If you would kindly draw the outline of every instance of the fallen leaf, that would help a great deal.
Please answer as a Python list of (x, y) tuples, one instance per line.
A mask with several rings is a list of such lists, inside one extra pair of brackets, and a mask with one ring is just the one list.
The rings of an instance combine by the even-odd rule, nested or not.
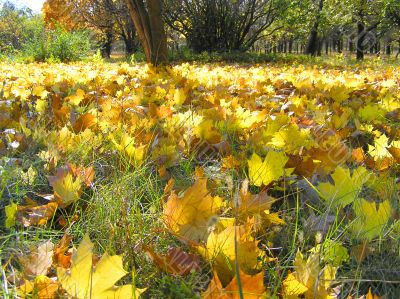
[(33, 283), (27, 280), (26, 279), (25, 283), (18, 288), (18, 293), (21, 298), (29, 298), (48, 299), (52, 299), (56, 298), (57, 293), (59, 289), (59, 283), (53, 279), (47, 277), (47, 276), (42, 275), (35, 277)]
[(180, 248), (170, 248), (166, 255), (162, 255), (155, 253), (151, 247), (146, 247), (145, 250), (146, 252), (157, 266), (164, 271), (171, 274), (183, 276), (187, 275), (194, 271), (200, 271), (200, 259), (198, 255), (191, 254), (186, 252)]
[[(87, 235), (83, 239), (78, 248), (72, 255), (71, 269), (67, 270), (61, 267), (57, 267), (57, 275), (61, 285), (70, 296), (79, 299), (93, 298), (100, 299), (118, 298), (122, 299), (131, 298), (134, 296), (139, 297), (144, 290), (136, 288), (132, 285), (115, 286), (116, 283), (128, 273), (123, 268), (121, 256), (109, 256), (106, 252), (101, 258), (94, 268), (93, 263), (93, 244)], [(135, 294), (133, 293), (135, 289)]]
[(331, 174), (334, 184), (327, 182), (318, 184), (318, 188), (324, 197), (328, 204), (332, 204), (333, 207), (343, 207), (355, 201), (361, 190), (364, 183), (368, 181), (370, 174), (364, 167), (359, 167), (353, 170), (350, 176), (350, 169), (339, 166), (336, 169), (332, 175)]
[(203, 242), (207, 239), (208, 233), (208, 228), (215, 223), (215, 218), (217, 218), (217, 213), (222, 206), (222, 199), (217, 196), (213, 197), (207, 189), (207, 179), (197, 179), (193, 186), (189, 187), (180, 198), (174, 191), (170, 194), (167, 201), (164, 205), (163, 218), (169, 229), (182, 238), (196, 242)]
[(322, 268), (320, 266), (320, 255), (316, 252), (311, 252), (310, 256), (306, 259), (304, 259), (300, 251), (298, 251), (295, 258), (294, 264), (295, 268), (295, 272), (289, 274), (286, 278), (283, 283), (284, 298), (297, 298), (301, 295), (305, 296), (306, 299), (322, 298), (331, 299), (336, 298), (336, 294), (332, 294), (329, 290), (331, 285), (335, 280), (337, 268), (333, 267), (329, 264)]
[(25, 206), (19, 206), (16, 215), (16, 221), (26, 227), (33, 226), (41, 226), (46, 225), (49, 220), (52, 219), (58, 207), (58, 202), (50, 202), (45, 205), (29, 204)]
[(50, 176), (48, 179), (50, 184), (53, 188), (55, 197), (58, 202), (59, 202), (60, 206), (64, 208), (74, 203), (80, 199), (81, 189), (81, 179), (79, 176), (74, 179), (74, 176), (70, 173), (62, 169), (57, 172), (55, 176)]
[(50, 267), (52, 266), (54, 249), (54, 244), (50, 241), (46, 241), (48, 242), (43, 243), (37, 247), (33, 248), (29, 254), (30, 255), (23, 255), (19, 257), (19, 261), (24, 269), (24, 274), (28, 276), (34, 277), (42, 275), (47, 275)]
[[(265, 273), (261, 272), (255, 275), (248, 275), (239, 270), (240, 280), (235, 276), (224, 289), (218, 277), (218, 275), (215, 271), (206, 291), (202, 294), (202, 298), (207, 299), (238, 299), (243, 298), (250, 299), (267, 298), (265, 293), (264, 278), (264, 274)], [(239, 280), (240, 282), (240, 289), (239, 286)]]
[(250, 274), (258, 271), (260, 264), (258, 258), (263, 256), (265, 254), (258, 247), (258, 242), (251, 237), (247, 227), (243, 226), (238, 226), (230, 225), (219, 232), (215, 231), (211, 232), (207, 240), (205, 248), (201, 247), (197, 247), (199, 251), (206, 260), (210, 261), (221, 282), (225, 286), (229, 283), (235, 274), (234, 268), (236, 262), (245, 273)]
[(354, 235), (358, 238), (363, 239), (370, 240), (381, 235), (385, 226), (386, 226), (392, 215), (393, 211), (389, 200), (386, 200), (378, 204), (373, 201), (368, 201), (364, 199), (359, 199), (361, 200), (356, 201), (353, 208), (355, 213), (356, 217), (352, 224), (351, 229)]
[(18, 205), (14, 203), (10, 203), (12, 204), (6, 206), (5, 209), (6, 219), (5, 224), (6, 228), (10, 228), (16, 225), (16, 214), (18, 209)]
[(65, 232), (62, 238), (59, 243), (55, 246), (53, 259), (55, 263), (58, 267), (61, 267), (67, 269), (71, 266), (71, 261), (72, 253), (68, 251), (70, 243), (73, 237), (66, 233)]
[(281, 152), (269, 151), (264, 161), (256, 154), (254, 152), (250, 160), (248, 160), (249, 173), (250, 183), (256, 186), (269, 185), (270, 183), (279, 179), (285, 174), (284, 168), (287, 161), (288, 161), (288, 157), (286, 157), (285, 153)]

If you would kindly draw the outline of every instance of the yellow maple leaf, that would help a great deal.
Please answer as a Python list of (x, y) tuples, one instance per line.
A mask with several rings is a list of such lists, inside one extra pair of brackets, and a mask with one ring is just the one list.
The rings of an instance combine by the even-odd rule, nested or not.
[(385, 110), (384, 110), (378, 105), (373, 105), (369, 104), (364, 107), (360, 108), (360, 109), (357, 114), (363, 122), (374, 122), (376, 123), (381, 120), (384, 119), (385, 114)]
[(269, 151), (263, 162), (261, 158), (254, 152), (250, 160), (248, 160), (249, 173), (250, 183), (256, 186), (268, 185), (273, 181), (277, 180), (285, 174), (284, 167), (289, 158), (282, 152)]
[(381, 134), (378, 138), (375, 138), (374, 145), (369, 145), (369, 154), (373, 157), (375, 161), (386, 158), (387, 157), (391, 157), (391, 155), (389, 151), (388, 150), (389, 145), (388, 144), (388, 138), (385, 134)]
[(329, 95), (335, 102), (340, 103), (348, 99), (350, 94), (353, 90), (346, 85), (344, 84), (340, 84), (338, 81), (338, 84), (336, 84), (330, 88), (329, 92), (328, 90)]
[(353, 208), (356, 216), (356, 218), (352, 224), (351, 229), (352, 231), (358, 238), (370, 240), (381, 235), (385, 226), (386, 226), (392, 215), (393, 211), (389, 200), (386, 200), (378, 204), (372, 201), (368, 201), (364, 199), (360, 199), (359, 201), (356, 201)]
[(67, 293), (71, 296), (78, 299), (96, 298), (97, 299), (122, 299), (135, 297), (138, 298), (145, 289), (140, 289), (136, 288), (132, 285), (115, 286), (116, 281), (117, 282), (128, 273), (124, 270), (122, 262), (122, 257), (117, 255), (111, 256), (105, 253), (94, 267), (93, 262), (93, 244), (87, 235), (83, 239), (78, 248), (72, 255), (71, 269), (69, 270), (59, 267), (57, 269), (57, 275), (60, 283)]
[(286, 298), (296, 298), (300, 295), (304, 294), (308, 289), (305, 285), (298, 280), (296, 278), (294, 274), (293, 273), (289, 273), (285, 280), (283, 282), (283, 286), (285, 297)]
[(327, 299), (336, 298), (336, 294), (330, 294), (329, 289), (331, 284), (335, 279), (337, 268), (327, 265), (321, 269), (320, 262), (320, 255), (316, 252), (311, 252), (310, 256), (305, 260), (300, 251), (298, 251), (295, 258), (294, 264), (295, 268), (295, 272), (289, 274), (283, 283), (284, 298), (297, 298), (301, 295), (308, 299), (321, 298)]
[(68, 96), (66, 99), (67, 100), (72, 104), (76, 106), (78, 106), (80, 103), (85, 97), (85, 91), (81, 89), (77, 89), (75, 95)]
[(259, 266), (258, 256), (260, 258), (264, 253), (258, 248), (257, 243), (250, 235), (248, 228), (243, 225), (241, 226), (230, 225), (221, 231), (212, 231), (208, 237), (205, 248), (199, 247), (198, 249), (205, 259), (209, 261), (213, 264), (213, 267), (224, 286), (235, 276), (235, 263), (237, 263), (242, 270), (247, 273), (250, 273), (258, 270)]
[(135, 141), (135, 139), (131, 137), (127, 134), (124, 134), (121, 139), (122, 140), (118, 143), (112, 136), (111, 139), (112, 141), (115, 146), (120, 153), (128, 159), (129, 163), (134, 164), (140, 165), (144, 160), (144, 158), (147, 146), (145, 145), (138, 145)]
[(319, 184), (318, 188), (326, 200), (334, 207), (343, 207), (355, 201), (364, 183), (368, 181), (369, 176), (369, 172), (363, 167), (359, 167), (353, 170), (352, 174), (350, 176), (350, 169), (339, 166), (335, 170), (333, 174), (331, 175), (334, 182), (334, 185), (328, 182), (322, 183)]
[(200, 138), (212, 144), (220, 143), (221, 139), (221, 135), (215, 128), (212, 120), (205, 120), (195, 128), (195, 134)]
[(46, 98), (49, 92), (46, 90), (44, 86), (39, 86), (41, 85), (34, 87), (32, 91), (32, 93), (33, 95), (38, 97), (42, 99), (42, 100)]
[(174, 94), (174, 104), (178, 105), (182, 105), (186, 100), (186, 96), (185, 91), (183, 88), (176, 88)]
[(313, 144), (312, 138), (309, 129), (300, 129), (296, 124), (291, 124), (287, 127), (281, 129), (273, 135), (271, 142), (268, 144), (277, 148), (285, 150), (285, 152), (292, 154), (299, 154), (302, 148), (310, 149)]
[(65, 207), (79, 200), (81, 192), (81, 178), (78, 176), (75, 180), (71, 173), (64, 173), (60, 172), (59, 174), (53, 177), (49, 177), (50, 184), (52, 185), (56, 199), (62, 204), (62, 207)]
[(183, 238), (197, 242), (206, 240), (208, 235), (208, 229), (210, 225), (214, 224), (214, 218), (217, 218), (216, 214), (222, 205), (222, 199), (217, 196), (213, 197), (207, 189), (207, 180), (201, 178), (196, 181), (194, 185), (187, 189), (181, 198), (173, 191), (168, 198), (168, 200), (164, 206), (163, 218), (169, 228)]

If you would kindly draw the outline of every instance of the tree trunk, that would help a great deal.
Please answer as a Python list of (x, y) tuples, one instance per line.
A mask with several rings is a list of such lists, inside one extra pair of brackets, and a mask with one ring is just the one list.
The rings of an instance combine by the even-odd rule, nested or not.
[(162, 1), (158, 0), (146, 0), (146, 4), (141, 0), (125, 0), (127, 4), (130, 16), (135, 26), (138, 37), (146, 57), (147, 61), (155, 65), (162, 64), (168, 62), (168, 55), (167, 40), (164, 27), (164, 24), (161, 11)]
[(360, 20), (357, 24), (357, 43), (356, 56), (357, 60), (363, 60), (364, 58), (364, 45), (365, 31), (365, 27), (364, 25)]
[(314, 56), (318, 53), (319, 49), (318, 35), (318, 31), (321, 14), (323, 8), (324, 2), (324, 0), (320, 0), (319, 3), (316, 19), (312, 27), (308, 41), (306, 50), (306, 54), (308, 54)]
[(104, 43), (102, 44), (100, 49), (101, 55), (104, 58), (109, 59), (111, 58), (112, 44), (113, 36), (112, 32), (107, 32), (106, 35)]
[(386, 55), (390, 56), (391, 54), (391, 43), (392, 42), (388, 41), (386, 47)]
[(328, 38), (325, 42), (325, 54), (328, 55), (329, 55), (329, 48), (330, 44)]
[(136, 48), (135, 42), (134, 39), (126, 37), (126, 39), (124, 36), (125, 50), (127, 56), (131, 55), (135, 52)]

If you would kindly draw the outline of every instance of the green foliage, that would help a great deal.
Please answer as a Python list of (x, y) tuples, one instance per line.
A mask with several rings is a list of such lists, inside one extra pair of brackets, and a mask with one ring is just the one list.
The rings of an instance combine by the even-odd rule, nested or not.
[(34, 34), (35, 28), (40, 20), (39, 16), (32, 15), (31, 11), (28, 9), (20, 9), (18, 8), (10, 2), (6, 2), (1, 6), (0, 13), (0, 51), (2, 54), (9, 55), (13, 54), (17, 51), (21, 50), (25, 42)]
[(57, 26), (53, 29), (46, 29), (42, 16), (33, 14), (29, 9), (25, 8), (20, 9), (10, 2), (6, 2), (1, 6), (0, 13), (0, 58), (4, 59), (21, 60), (28, 62), (37, 61), (60, 62), (66, 62), (79, 60), (86, 56), (90, 49), (90, 39), (87, 31), (68, 31), (61, 26)]
[(42, 26), (38, 26), (33, 37), (26, 43), (23, 50), (24, 54), (28, 61), (68, 62), (80, 60), (87, 55), (90, 49), (90, 41), (88, 33), (85, 31), (68, 31), (59, 25), (54, 29), (47, 30)]

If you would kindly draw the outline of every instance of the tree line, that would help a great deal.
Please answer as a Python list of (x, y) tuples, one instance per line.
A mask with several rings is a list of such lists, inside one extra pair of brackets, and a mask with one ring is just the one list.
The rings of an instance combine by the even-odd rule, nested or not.
[(156, 64), (168, 61), (168, 50), (180, 48), (184, 46), (195, 52), (239, 52), (254, 51), (268, 53), (301, 53), (314, 56), (335, 52), (339, 53), (346, 52), (353, 53), (359, 59), (363, 59), (365, 54), (370, 53), (378, 55), (385, 54), (400, 53), (400, 0), (233, 0), (52, 0), (48, 0), (44, 3), (43, 15), (46, 26), (50, 28), (60, 24), (69, 30), (87, 29), (91, 31), (98, 43), (103, 57), (110, 57), (113, 41), (123, 40), (128, 56), (141, 48), (148, 61)]

